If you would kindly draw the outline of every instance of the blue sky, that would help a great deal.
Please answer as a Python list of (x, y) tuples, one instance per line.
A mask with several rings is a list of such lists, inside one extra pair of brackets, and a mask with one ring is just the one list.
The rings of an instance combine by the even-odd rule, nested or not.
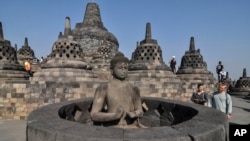
[[(177, 59), (177, 65), (180, 65), (180, 61), (185, 52), (189, 49), (189, 43), (192, 36), (195, 38), (195, 45), (196, 49), (200, 49), (204, 59), (207, 62), (208, 70), (215, 74), (215, 68), (219, 60), (222, 61), (227, 72), (228, 70), (230, 78), (236, 80), (242, 76), (243, 68), (246, 68), (250, 77), (250, 54), (250, 0), (92, 0), (98, 4), (101, 12), (102, 21), (109, 32), (113, 33), (119, 41), (119, 50), (125, 54), (130, 60), (132, 52), (136, 49), (136, 42), (144, 39), (145, 35), (145, 30), (147, 21), (151, 23), (152, 38), (157, 40), (162, 49), (165, 63), (168, 63), (171, 56), (175, 55)], [(69, 16), (71, 20), (71, 28), (73, 29), (76, 23), (82, 22), (86, 6), (91, 0), (1, 0), (0, 11), (0, 20), (3, 26), (4, 38), (11, 41), (13, 47), (16, 43), (19, 49), (24, 43), (24, 38), (28, 36), (29, 45), (35, 52), (36, 57), (47, 56), (51, 51), (53, 43), (57, 40), (58, 35), (60, 31), (64, 31), (65, 17)]]

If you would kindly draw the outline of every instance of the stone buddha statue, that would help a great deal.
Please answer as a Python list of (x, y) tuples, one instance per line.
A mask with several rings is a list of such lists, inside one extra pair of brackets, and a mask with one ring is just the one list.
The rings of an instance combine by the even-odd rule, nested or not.
[(123, 128), (139, 128), (144, 127), (141, 123), (140, 125), (138, 118), (142, 117), (143, 113), (139, 89), (132, 84), (126, 81), (125, 79), (127, 75), (128, 70), (128, 66), (129, 60), (121, 53), (117, 53), (111, 61), (111, 66), (110, 64), (111, 71), (113, 78), (107, 83), (101, 84), (96, 90), (91, 111), (91, 119), (95, 122), (93, 123), (98, 123), (104, 126), (111, 126)]

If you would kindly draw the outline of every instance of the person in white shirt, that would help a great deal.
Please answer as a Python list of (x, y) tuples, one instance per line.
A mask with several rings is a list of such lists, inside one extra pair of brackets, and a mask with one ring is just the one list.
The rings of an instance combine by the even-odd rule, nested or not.
[(220, 72), (220, 80), (221, 78), (220, 82), (221, 81), (225, 79), (226, 79), (226, 71), (224, 71), (223, 67), (222, 70)]
[(40, 60), (40, 63), (43, 63), (44, 60), (43, 55)]

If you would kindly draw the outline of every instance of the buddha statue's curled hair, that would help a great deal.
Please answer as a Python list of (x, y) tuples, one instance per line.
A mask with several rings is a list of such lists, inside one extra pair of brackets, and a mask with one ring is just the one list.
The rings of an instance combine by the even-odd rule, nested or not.
[(112, 58), (110, 66), (110, 69), (113, 69), (118, 62), (124, 62), (129, 63), (129, 59), (125, 57), (123, 53), (119, 52), (117, 53), (116, 54), (113, 58)]

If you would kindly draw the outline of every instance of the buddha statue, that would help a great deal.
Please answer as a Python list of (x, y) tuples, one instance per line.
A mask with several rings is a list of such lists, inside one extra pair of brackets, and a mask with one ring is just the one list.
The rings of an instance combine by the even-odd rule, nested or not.
[(118, 52), (113, 59), (112, 57), (110, 68), (113, 78), (107, 83), (101, 84), (96, 90), (91, 111), (91, 117), (92, 121), (96, 124), (100, 124), (104, 126), (112, 126), (122, 128), (140, 128), (145, 127), (139, 121), (139, 117), (143, 117), (143, 113), (141, 101), (140, 92), (138, 88), (124, 79), (127, 77), (129, 61), (122, 53)]

